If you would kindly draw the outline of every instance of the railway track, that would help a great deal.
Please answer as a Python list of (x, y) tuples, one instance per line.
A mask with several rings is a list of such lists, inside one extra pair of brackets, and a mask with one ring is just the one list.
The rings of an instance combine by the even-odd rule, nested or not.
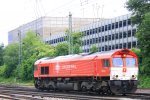
[[(136, 99), (141, 100), (150, 100), (150, 93), (140, 93), (140, 92), (133, 94), (127, 94), (127, 96), (117, 95), (112, 96), (100, 95), (93, 93), (88, 94), (86, 93), (69, 92), (60, 92), (56, 91), (58, 92), (48, 91), (39, 91), (34, 88), (25, 87), (11, 86), (1, 85), (0, 88), (0, 98), (10, 99), (21, 100), (19, 99), (26, 100), (31, 100), (29, 99), (36, 100), (56, 100), (54, 99), (60, 100), (64, 99), (69, 100), (122, 100), (126, 99), (128, 100), (128, 99), (132, 100)], [(145, 91), (141, 89), (141, 90), (138, 91)], [(148, 91), (150, 91), (149, 89)]]

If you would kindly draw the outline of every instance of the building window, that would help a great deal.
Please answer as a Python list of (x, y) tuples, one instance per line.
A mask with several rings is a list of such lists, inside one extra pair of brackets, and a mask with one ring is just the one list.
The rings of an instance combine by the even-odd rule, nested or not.
[(96, 38), (93, 38), (92, 40), (94, 45), (96, 42)]
[(131, 25), (131, 19), (128, 19), (128, 25)]
[(92, 34), (95, 34), (95, 29), (92, 29)]
[(89, 40), (87, 40), (87, 45), (89, 45)]
[(118, 28), (118, 22), (115, 23), (115, 28)]
[(87, 49), (87, 52), (89, 52), (89, 49)]
[(59, 42), (59, 38), (57, 38), (56, 41), (57, 44)]
[(87, 35), (89, 35), (89, 30), (87, 30)]
[(95, 28), (95, 33), (98, 33), (98, 28)]
[(111, 46), (109, 46), (109, 50), (111, 50)]
[(98, 32), (101, 32), (101, 27), (99, 27), (98, 30)]
[(90, 44), (92, 44), (92, 39), (90, 39)]
[(128, 42), (128, 47), (130, 50), (131, 46), (131, 42)]
[(136, 47), (136, 41), (135, 41), (133, 42), (132, 43), (132, 47)]
[(101, 41), (101, 37), (98, 38), (99, 44)]
[(132, 36), (135, 36), (136, 32), (136, 29), (133, 29), (132, 32)]
[(102, 51), (104, 51), (104, 47), (102, 47)]
[(123, 32), (123, 38), (126, 38), (126, 32)]
[(96, 43), (98, 43), (98, 38), (96, 38)]
[(53, 44), (53, 40), (51, 40), (51, 44)]
[(111, 24), (108, 25), (108, 30), (111, 30)]
[(62, 42), (65, 41), (65, 37), (61, 37), (61, 40)]
[(123, 48), (126, 48), (126, 43), (124, 43), (123, 46)]
[(120, 31), (119, 35), (119, 39), (123, 38), (122, 37), (122, 33)]
[(115, 34), (115, 39), (118, 39), (118, 33)]
[(114, 29), (114, 25), (115, 26), (113, 22), (112, 24), (112, 29)]
[(90, 29), (90, 36), (92, 33), (92, 29)]
[(128, 37), (131, 37), (131, 30), (129, 30), (128, 33)]
[(107, 31), (107, 25), (105, 25), (105, 31)]
[(112, 40), (114, 40), (115, 34), (112, 34)]
[(119, 48), (122, 49), (122, 44), (119, 44)]
[(105, 51), (107, 51), (107, 45), (105, 45)]
[(112, 51), (114, 49), (114, 45), (112, 45)]
[(122, 27), (122, 21), (119, 21), (119, 27)]
[(116, 44), (115, 48), (118, 49), (118, 44)]
[(126, 26), (126, 20), (123, 20), (123, 26)]
[(104, 42), (104, 35), (102, 38), (102, 42)]
[(105, 36), (105, 41), (107, 41), (107, 36)]
[(54, 43), (56, 43), (56, 39), (54, 39)]
[(111, 41), (111, 35), (109, 35), (108, 38), (109, 41)]
[(102, 26), (102, 32), (104, 32), (104, 26)]
[(87, 45), (87, 41), (85, 39), (85, 45)]

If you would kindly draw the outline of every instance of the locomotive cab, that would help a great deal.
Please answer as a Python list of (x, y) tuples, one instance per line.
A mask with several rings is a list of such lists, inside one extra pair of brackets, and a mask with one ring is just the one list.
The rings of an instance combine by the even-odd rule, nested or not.
[(135, 91), (137, 87), (138, 72), (138, 68), (137, 57), (133, 52), (128, 50), (129, 49), (124, 49), (119, 51), (118, 51), (113, 54), (112, 57), (112, 65), (110, 73), (110, 88), (112, 92), (117, 93), (124, 93), (122, 94), (126, 93), (135, 92)]

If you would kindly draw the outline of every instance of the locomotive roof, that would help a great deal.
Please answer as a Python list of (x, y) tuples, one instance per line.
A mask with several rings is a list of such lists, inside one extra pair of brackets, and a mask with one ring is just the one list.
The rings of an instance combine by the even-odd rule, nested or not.
[(105, 51), (93, 53), (92, 54), (84, 53), (78, 54), (74, 54), (62, 56), (54, 57), (55, 58), (46, 57), (38, 60), (34, 63), (37, 63), (41, 61), (43, 62), (44, 60), (44, 62), (51, 61), (61, 61), (71, 59), (78, 59), (79, 57), (79, 59), (83, 58), (84, 59), (85, 58), (86, 59), (90, 58), (89, 59), (92, 57), (101, 56), (106, 55), (107, 56), (111, 56), (117, 52), (121, 50), (127, 50), (125, 49), (117, 49), (115, 50)]
[(122, 49), (118, 49), (114, 50), (106, 51), (98, 52), (91, 54), (91, 56), (95, 56), (106, 55), (111, 55), (119, 50), (120, 50)]
[(105, 51), (93, 53), (92, 54), (88, 53), (74, 54), (62, 56), (55, 57), (53, 58), (47, 57), (39, 59), (40, 60), (59, 60), (72, 58), (76, 58), (80, 57), (78, 58), (88, 56), (93, 56), (106, 55), (111, 55), (115, 52), (119, 50), (117, 49), (118, 50)]
[(112, 50), (110, 51), (106, 51), (98, 52), (91, 54), (84, 53), (78, 54), (67, 55), (63, 56), (59, 56), (52, 59), (50, 60), (60, 60), (67, 59), (71, 58), (71, 59), (75, 58), (79, 58), (83, 57), (87, 56), (85, 57), (89, 56), (93, 56), (106, 55), (111, 55), (115, 52), (119, 50)]

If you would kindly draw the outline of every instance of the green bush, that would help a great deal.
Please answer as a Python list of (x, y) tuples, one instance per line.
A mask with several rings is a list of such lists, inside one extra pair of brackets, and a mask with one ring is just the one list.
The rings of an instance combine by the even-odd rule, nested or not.
[(142, 88), (150, 88), (150, 76), (148, 75), (144, 75), (140, 74), (139, 77), (139, 86), (137, 87)]
[(3, 76), (6, 70), (6, 66), (4, 65), (2, 66), (0, 66), (0, 76), (4, 77)]

